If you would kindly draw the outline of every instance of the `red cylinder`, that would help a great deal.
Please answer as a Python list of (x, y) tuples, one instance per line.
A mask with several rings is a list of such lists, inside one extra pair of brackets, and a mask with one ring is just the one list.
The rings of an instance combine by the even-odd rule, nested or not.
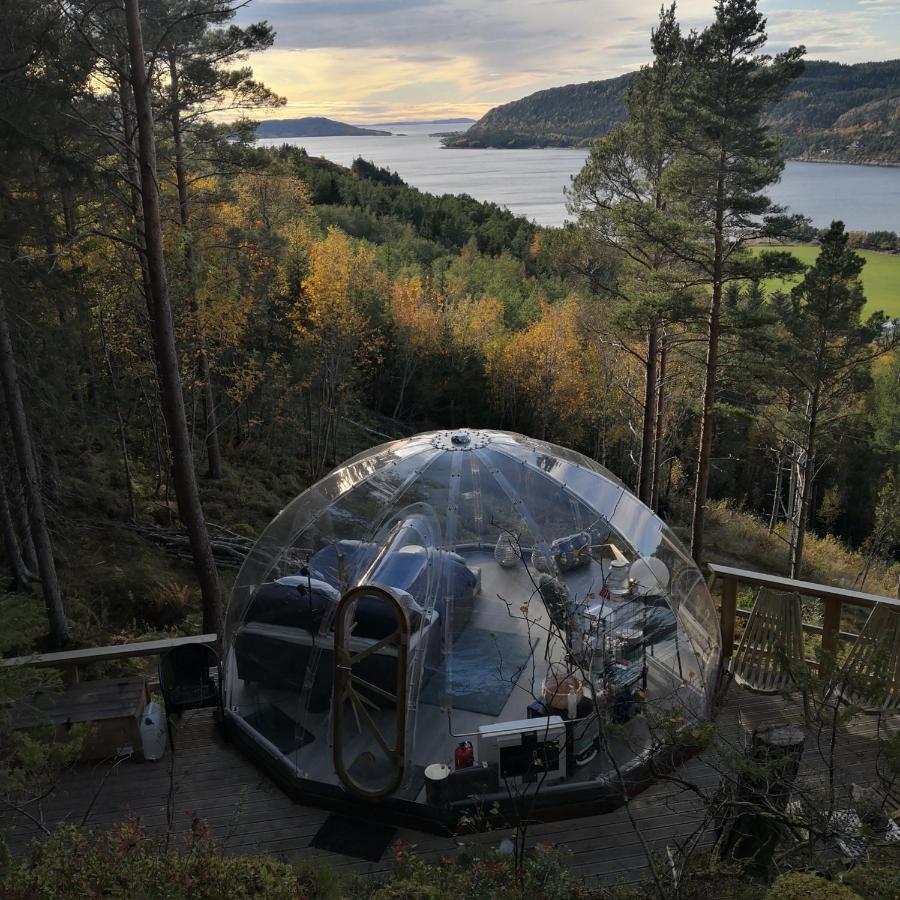
[(474, 752), (472, 743), (469, 741), (463, 741), (457, 747), (454, 754), (455, 768), (460, 769), (471, 767), (474, 765)]

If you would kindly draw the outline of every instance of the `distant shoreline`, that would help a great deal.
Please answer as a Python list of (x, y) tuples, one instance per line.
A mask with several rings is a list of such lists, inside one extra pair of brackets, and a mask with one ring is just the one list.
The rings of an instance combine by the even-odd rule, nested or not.
[[(442, 149), (449, 150), (485, 150), (512, 151), (553, 149), (590, 150), (590, 142), (586, 143), (550, 144), (521, 144), (517, 146), (500, 147), (488, 145), (479, 146), (474, 144), (443, 144)], [(787, 157), (786, 162), (795, 162), (832, 165), (841, 165), (882, 168), (900, 168), (900, 161), (896, 162), (885, 161), (881, 162), (838, 159), (816, 159), (800, 157)], [(444, 136), (442, 135), (429, 135), (433, 136)]]
[(799, 157), (789, 157), (786, 161), (792, 161), (817, 164), (834, 165), (845, 165), (866, 167), (887, 168), (900, 168), (900, 162), (853, 161), (837, 159), (814, 159)]

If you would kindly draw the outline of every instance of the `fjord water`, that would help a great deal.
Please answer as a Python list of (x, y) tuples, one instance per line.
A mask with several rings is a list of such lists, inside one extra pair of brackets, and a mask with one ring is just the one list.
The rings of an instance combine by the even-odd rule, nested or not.
[[(468, 194), (478, 200), (494, 202), (543, 225), (561, 225), (567, 218), (563, 189), (585, 161), (585, 149), (553, 148), (525, 150), (466, 149), (444, 150), (438, 137), (429, 136), (442, 126), (430, 125), (403, 126), (403, 135), (276, 139), (259, 140), (261, 146), (279, 146), (286, 143), (305, 147), (310, 156), (323, 157), (348, 167), (358, 156), (397, 172), (408, 184), (433, 194)], [(775, 201), (810, 217), (815, 227), (827, 227), (834, 218), (843, 220), (848, 229), (900, 231), (900, 168), (788, 162), (781, 180), (768, 191)]]

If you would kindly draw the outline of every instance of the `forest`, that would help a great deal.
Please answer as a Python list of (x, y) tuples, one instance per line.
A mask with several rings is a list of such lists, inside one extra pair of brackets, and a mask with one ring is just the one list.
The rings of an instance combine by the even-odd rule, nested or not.
[[(286, 503), (350, 455), (375, 444), (432, 428), (481, 427), (511, 430), (574, 448), (606, 466), (675, 528), (700, 565), (715, 559), (895, 596), (900, 590), (900, 330), (882, 313), (867, 310), (859, 246), (896, 249), (896, 234), (849, 235), (840, 221), (818, 233), (765, 196), (784, 165), (785, 145), (765, 124), (773, 104), (789, 102), (804, 75), (802, 46), (767, 57), (765, 23), (753, 0), (726, 0), (705, 30), (683, 34), (673, 7), (663, 10), (652, 36), (653, 62), (627, 80), (622, 117), (614, 117), (567, 193), (573, 225), (545, 229), (472, 197), (426, 195), (362, 158), (346, 169), (292, 147), (255, 146), (255, 122), (283, 100), (255, 78), (246, 58), (272, 46), (275, 35), (266, 21), (238, 27), (236, 0), (24, 0), (4, 8), (6, 35), (0, 51), (0, 507), (3, 547), (0, 593), (0, 656), (194, 631), (220, 632), (234, 573), (263, 527)], [(64, 762), (21, 742), (0, 744), (0, 797)], [(36, 682), (0, 669), (0, 705), (29, 691)], [(184, 866), (207, 865), (226, 891), (232, 864), (202, 853), (185, 857)], [(256, 875), (294, 897), (279, 864), (269, 860)], [(800, 240), (816, 249), (808, 264), (781, 249)], [(19, 896), (33, 896), (37, 869), (20, 869)], [(123, 863), (113, 844), (102, 844), (97, 868)]]
[[(900, 363), (882, 314), (862, 315), (861, 259), (839, 222), (820, 235), (774, 208), (762, 192), (782, 166), (781, 145), (757, 125), (802, 72), (802, 47), (740, 70), (722, 59), (719, 45), (683, 37), (671, 10), (654, 30), (655, 63), (632, 79), (626, 95), (627, 119), (596, 144), (568, 196), (576, 225), (542, 229), (498, 207), (463, 196), (431, 196), (361, 159), (347, 170), (292, 147), (255, 148), (251, 113), (280, 103), (242, 61), (273, 43), (270, 26), (236, 27), (228, 0), (171, 0), (142, 4), (143, 54), (134, 50), (134, 23), (104, 6), (30, 1), (15, 8), (2, 67), (0, 328), (4, 396), (2, 520), (9, 609), (33, 608), (42, 595), (47, 617), (22, 632), (16, 649), (166, 627), (200, 614), (208, 631), (219, 623), (236, 554), (286, 501), (362, 446), (429, 428), (466, 425), (514, 430), (574, 447), (604, 464), (683, 531), (697, 559), (704, 560), (704, 513), (716, 504), (757, 517), (777, 544), (767, 567), (802, 574), (805, 534), (828, 536), (861, 555), (857, 582), (893, 592), (891, 567), (900, 537), (896, 475), (900, 430)], [(704, 56), (746, 90), (725, 112), (712, 104), (697, 60)], [(806, 268), (777, 245), (798, 235), (818, 241), (818, 258)], [(745, 28), (743, 51), (751, 55), (765, 37), (758, 14)], [(793, 288), (772, 291), (773, 276), (793, 275)], [(710, 148), (716, 142), (734, 163), (718, 167)]]

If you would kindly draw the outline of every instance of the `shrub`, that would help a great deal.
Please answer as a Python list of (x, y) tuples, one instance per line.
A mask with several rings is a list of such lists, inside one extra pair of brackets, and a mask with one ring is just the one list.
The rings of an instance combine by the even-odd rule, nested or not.
[(192, 586), (176, 579), (164, 580), (160, 579), (149, 592), (144, 617), (148, 623), (155, 628), (170, 629), (182, 624), (186, 618), (194, 599), (195, 592)]
[(843, 883), (849, 887), (866, 900), (897, 900), (900, 896), (900, 860), (894, 865), (864, 864), (856, 866), (844, 876)]
[(860, 895), (850, 888), (838, 883), (828, 881), (823, 878), (809, 873), (792, 872), (778, 878), (765, 896), (765, 900), (861, 900)]
[(591, 895), (576, 877), (567, 870), (559, 853), (551, 847), (537, 846), (526, 855), (520, 881), (517, 875), (512, 858), (490, 851), (476, 855), (465, 853), (433, 863), (425, 861), (416, 856), (405, 845), (398, 845), (395, 851), (396, 866), (392, 876), (375, 889), (364, 894), (372, 900), (454, 900), (460, 896), (470, 900), (510, 900), (526, 897), (539, 897), (545, 900), (587, 900)]
[(87, 897), (121, 898), (126, 900), (245, 900), (252, 897), (276, 900), (338, 900), (345, 895), (337, 878), (329, 869), (308, 864), (296, 868), (266, 856), (226, 856), (213, 844), (204, 825), (196, 821), (177, 849), (165, 849), (160, 838), (150, 836), (136, 819), (105, 833), (87, 833), (71, 827), (59, 828), (46, 842), (35, 846), (30, 862), (8, 862), (0, 872), (0, 895), (7, 900), (77, 900)]

